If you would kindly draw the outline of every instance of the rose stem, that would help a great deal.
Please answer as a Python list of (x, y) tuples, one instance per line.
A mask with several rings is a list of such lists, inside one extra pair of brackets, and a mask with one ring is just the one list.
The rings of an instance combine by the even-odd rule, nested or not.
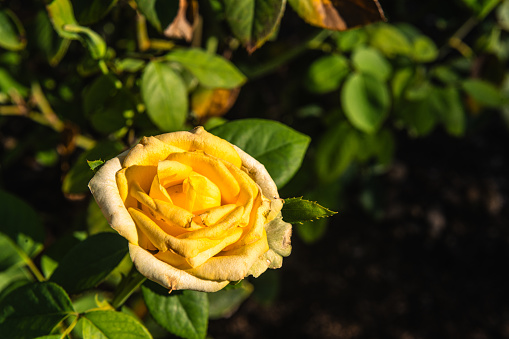
[(122, 306), (125, 302), (130, 296), (147, 278), (139, 273), (133, 265), (128, 275), (123, 278), (118, 287), (112, 300), (111, 304), (113, 308), (117, 309)]

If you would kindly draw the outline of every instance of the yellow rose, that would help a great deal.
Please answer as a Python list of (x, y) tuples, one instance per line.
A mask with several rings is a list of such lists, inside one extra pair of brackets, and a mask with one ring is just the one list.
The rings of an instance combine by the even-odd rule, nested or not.
[(89, 184), (90, 189), (112, 228), (129, 241), (130, 256), (139, 272), (171, 290), (188, 289), (211, 292), (223, 289), (229, 282), (241, 280), (249, 275), (258, 276), (268, 268), (281, 268), (282, 257), (290, 254), (291, 225), (283, 221), (280, 213), (283, 203), (278, 194), (276, 185), (262, 164), (232, 144), (199, 127), (189, 132), (174, 132), (151, 137), (145, 137), (133, 148), (106, 162), (95, 175)]

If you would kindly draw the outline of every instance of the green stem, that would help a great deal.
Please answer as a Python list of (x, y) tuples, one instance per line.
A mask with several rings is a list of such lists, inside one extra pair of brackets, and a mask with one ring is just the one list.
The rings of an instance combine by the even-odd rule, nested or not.
[(128, 275), (123, 278), (118, 287), (113, 298), (112, 303), (112, 307), (116, 309), (120, 308), (131, 295), (147, 278), (139, 273), (133, 265), (131, 270)]
[(77, 323), (79, 319), (79, 315), (76, 315), (75, 318), (69, 326), (65, 330), (61, 335), (60, 339), (63, 339), (67, 337), (65, 336), (68, 336), (74, 328)]

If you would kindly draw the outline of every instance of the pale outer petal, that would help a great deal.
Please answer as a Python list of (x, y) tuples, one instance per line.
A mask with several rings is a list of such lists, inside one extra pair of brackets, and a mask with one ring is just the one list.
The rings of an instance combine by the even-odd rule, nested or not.
[(127, 150), (116, 157), (111, 159), (101, 166), (88, 185), (96, 201), (110, 225), (114, 229), (131, 243), (138, 244), (138, 234), (135, 223), (126, 208), (120, 196), (115, 176), (117, 171), (122, 168), (122, 163), (129, 150)]
[(259, 162), (254, 158), (235, 145), (233, 146), (239, 155), (242, 161), (242, 165), (243, 165), (252, 179), (259, 185), (262, 190), (263, 195), (270, 200), (279, 199), (279, 195), (277, 190), (277, 186), (266, 169), (264, 165)]
[(129, 244), (129, 250), (132, 261), (140, 273), (149, 279), (158, 283), (167, 288), (171, 291), (176, 290), (188, 289), (206, 292), (215, 292), (222, 289), (229, 284), (229, 281), (219, 281), (203, 280), (181, 270), (177, 269), (166, 263), (158, 259), (148, 251), (134, 244)]

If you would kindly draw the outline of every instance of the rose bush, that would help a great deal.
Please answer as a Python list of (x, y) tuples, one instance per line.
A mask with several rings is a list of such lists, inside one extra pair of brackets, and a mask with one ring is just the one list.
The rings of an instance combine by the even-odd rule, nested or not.
[(291, 225), (282, 221), (281, 210), (284, 201), (279, 198), (277, 187), (263, 165), (234, 145), (198, 127), (190, 132), (174, 132), (151, 137), (145, 137), (133, 148), (106, 162), (89, 183), (90, 190), (113, 229), (128, 240), (130, 255), (138, 271), (148, 278), (172, 290), (188, 289), (211, 292), (220, 290), (230, 282), (240, 280), (249, 275), (258, 276), (268, 268), (281, 268), (282, 257), (290, 254)]

